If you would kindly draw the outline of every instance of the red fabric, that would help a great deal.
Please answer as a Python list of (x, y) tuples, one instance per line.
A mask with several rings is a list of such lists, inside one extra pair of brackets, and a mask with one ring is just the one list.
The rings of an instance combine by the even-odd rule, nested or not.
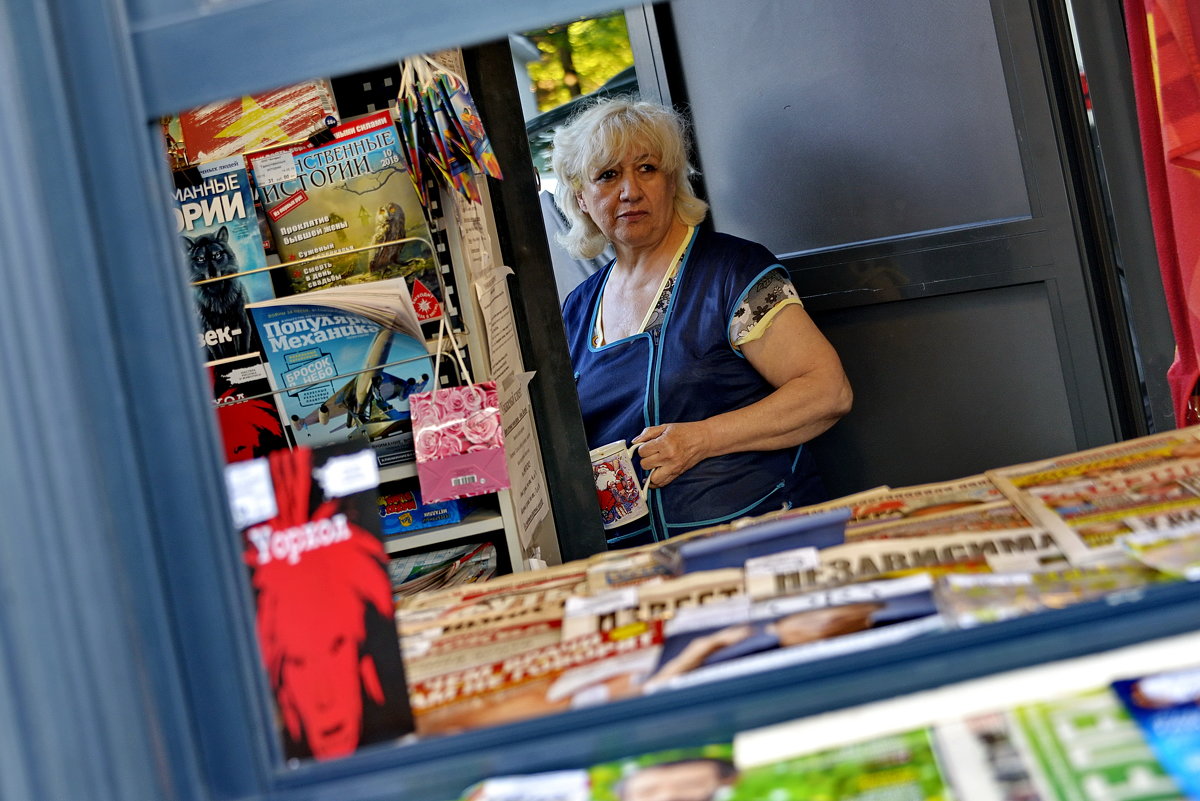
[(1176, 357), (1167, 374), (1178, 424), (1200, 424), (1199, 404), (1194, 402), (1200, 367), (1196, 346), (1200, 341), (1200, 172), (1200, 54), (1197, 49), (1195, 22), (1200, 22), (1200, 8), (1193, 12), (1189, 0), (1124, 0), (1138, 117), (1153, 225), (1166, 299), (1176, 342)]

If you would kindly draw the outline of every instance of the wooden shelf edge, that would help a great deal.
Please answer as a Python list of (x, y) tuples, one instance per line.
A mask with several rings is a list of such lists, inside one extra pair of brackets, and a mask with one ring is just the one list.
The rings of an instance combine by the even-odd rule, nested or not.
[(413, 477), (417, 476), (417, 471), (415, 462), (406, 462), (379, 468), (380, 480), (381, 484)]
[(463, 521), (427, 529), (419, 529), (411, 533), (385, 536), (385, 546), (388, 553), (393, 554), (440, 544), (448, 541), (485, 533), (502, 530), (504, 526), (503, 516), (499, 512), (491, 510), (475, 510)]

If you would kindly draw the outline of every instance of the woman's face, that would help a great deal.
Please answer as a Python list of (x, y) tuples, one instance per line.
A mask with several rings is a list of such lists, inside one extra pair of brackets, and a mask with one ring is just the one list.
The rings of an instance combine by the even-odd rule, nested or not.
[(661, 169), (659, 157), (643, 148), (633, 148), (618, 161), (595, 169), (584, 177), (583, 185), (576, 197), (581, 209), (590, 216), (602, 233), (618, 248), (641, 249), (655, 246), (667, 235), (675, 218), (673, 200), (676, 188), (674, 177)]

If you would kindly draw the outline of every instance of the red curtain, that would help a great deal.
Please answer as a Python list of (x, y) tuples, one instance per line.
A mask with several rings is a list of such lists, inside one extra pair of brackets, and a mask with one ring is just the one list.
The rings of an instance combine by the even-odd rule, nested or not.
[(1176, 341), (1176, 356), (1167, 374), (1177, 422), (1182, 425), (1200, 424), (1200, 399), (1196, 381), (1200, 378), (1200, 358), (1195, 347), (1200, 343), (1200, 54), (1197, 50), (1200, 3), (1196, 0), (1125, 0), (1125, 17), (1131, 57), (1135, 94), (1153, 225), (1165, 293)]

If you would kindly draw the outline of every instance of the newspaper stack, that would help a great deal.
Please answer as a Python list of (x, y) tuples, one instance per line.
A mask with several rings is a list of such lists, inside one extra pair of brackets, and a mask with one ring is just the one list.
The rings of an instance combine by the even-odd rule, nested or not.
[[(695, 532), (666, 542), (601, 554), (563, 566), (402, 598), (397, 611), (419, 733), (434, 734), (511, 721), (549, 712), (724, 679), (878, 647), (954, 627), (978, 625), (1083, 602), (1197, 574), (1200, 557), (1200, 432), (1196, 427), (945, 482), (898, 488), (881, 487), (816, 506), (782, 511)], [(845, 518), (844, 542), (826, 547), (786, 548), (706, 570), (686, 570), (689, 545), (744, 541), (746, 533), (841, 510)]]

